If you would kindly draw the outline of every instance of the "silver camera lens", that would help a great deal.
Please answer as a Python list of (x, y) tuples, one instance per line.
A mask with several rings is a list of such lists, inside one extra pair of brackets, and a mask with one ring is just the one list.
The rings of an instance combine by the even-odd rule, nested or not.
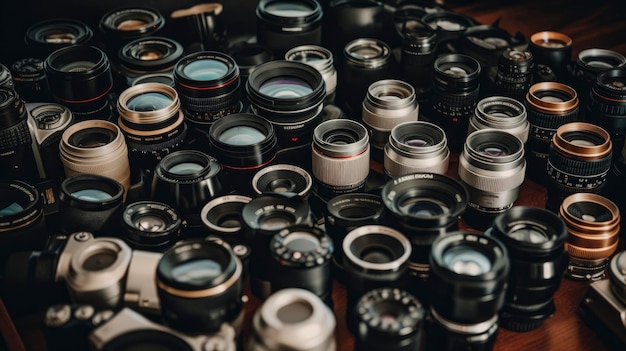
[(530, 124), (527, 119), (526, 109), (524, 105), (515, 99), (503, 96), (492, 96), (480, 100), (477, 104), (474, 115), (470, 118), (468, 130), (468, 134), (480, 129), (496, 129), (508, 132), (516, 136), (524, 143), (527, 141), (529, 132)]
[(459, 158), (458, 174), (461, 180), (468, 186), (469, 198), (467, 209), (464, 215), (466, 223), (476, 229), (485, 230), (490, 226), (496, 216), (510, 208), (518, 197), (519, 189), (525, 178), (526, 162), (524, 158), (524, 148), (521, 140), (508, 132), (492, 129), (486, 129), (474, 132), (468, 136), (462, 153)]
[(362, 118), (364, 123), (368, 126), (371, 133), (371, 138), (372, 146), (379, 149), (383, 148), (387, 142), (391, 130), (397, 125), (404, 122), (417, 121), (418, 117), (418, 103), (416, 99), (415, 90), (410, 84), (400, 80), (385, 79), (377, 81), (369, 85), (366, 96), (362, 105)]
[(301, 45), (303, 46), (298, 46), (288, 51), (285, 56), (285, 59), (289, 61), (296, 61), (305, 63), (317, 69), (321, 74), (325, 82), (326, 92), (326, 101), (332, 103), (337, 85), (337, 72), (333, 64), (334, 61), (332, 52), (324, 47), (313, 45)]
[(401, 123), (392, 129), (387, 143), (384, 149), (384, 159), (383, 164), (386, 175), (392, 178), (414, 173), (430, 173), (445, 174), (448, 168), (449, 162), (450, 151), (447, 145), (447, 139), (444, 130), (432, 123), (424, 121), (414, 121)]
[(334, 336), (336, 321), (333, 313), (330, 309), (318, 296), (304, 289), (288, 288), (276, 292), (269, 296), (255, 314), (253, 318), (253, 337), (247, 351), (303, 350), (310, 351), (336, 351), (336, 342)]

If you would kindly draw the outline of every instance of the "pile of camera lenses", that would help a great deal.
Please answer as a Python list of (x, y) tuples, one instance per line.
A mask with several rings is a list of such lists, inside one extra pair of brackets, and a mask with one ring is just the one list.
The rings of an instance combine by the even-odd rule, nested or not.
[[(554, 298), (563, 277), (595, 283), (584, 306), (589, 315), (619, 303), (626, 307), (624, 280), (626, 255), (620, 251), (620, 226), (626, 163), (626, 59), (622, 54), (599, 48), (585, 49), (572, 59), (572, 39), (559, 32), (537, 32), (525, 39), (430, 2), (366, 1), (262, 0), (255, 6), (256, 32), (249, 41), (226, 36), (220, 13), (232, 4), (202, 4), (166, 15), (150, 7), (119, 8), (103, 14), (96, 29), (76, 19), (51, 19), (32, 24), (24, 35), (23, 57), (0, 64), (0, 293), (14, 315), (40, 314), (49, 349), (98, 350), (162, 349), (167, 350), (343, 350), (334, 333), (338, 325), (347, 325), (357, 350), (491, 350), (501, 327), (521, 333), (535, 329), (558, 310)], [(528, 181), (546, 187), (545, 207), (518, 206), (518, 195)], [(178, 34), (164, 30), (170, 20), (185, 31)], [(345, 293), (338, 301), (337, 283)]]

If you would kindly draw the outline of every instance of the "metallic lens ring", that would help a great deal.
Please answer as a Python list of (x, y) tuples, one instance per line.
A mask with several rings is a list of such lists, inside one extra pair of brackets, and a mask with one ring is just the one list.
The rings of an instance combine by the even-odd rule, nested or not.
[(591, 48), (583, 50), (578, 54), (576, 62), (579, 65), (587, 69), (594, 71), (600, 71), (605, 69), (603, 68), (598, 68), (595, 64), (597, 58), (602, 58), (606, 66), (608, 59), (612, 59), (613, 68), (622, 66), (626, 65), (626, 57), (619, 53), (611, 50), (595, 48)]
[(377, 68), (385, 65), (390, 60), (391, 54), (391, 49), (385, 42), (371, 38), (359, 38), (348, 43), (344, 48), (344, 55), (349, 65), (362, 68), (371, 69)]
[(265, 167), (256, 173), (252, 179), (252, 185), (255, 192), (259, 195), (263, 194), (265, 192), (261, 189), (259, 189), (259, 182), (262, 178), (270, 173), (275, 172), (288, 172), (297, 176), (301, 177), (304, 181), (305, 187), (298, 191), (297, 195), (304, 197), (310, 193), (312, 187), (313, 181), (312, 177), (307, 171), (300, 167), (288, 164), (278, 164), (267, 167)]
[[(559, 210), (559, 215), (566, 220), (569, 230), (582, 235), (588, 234), (591, 240), (597, 239), (602, 240), (605, 235), (616, 236), (615, 228), (619, 233), (620, 215), (619, 207), (614, 202), (603, 196), (592, 193), (576, 193), (568, 196), (563, 200)], [(608, 220), (600, 221), (593, 217), (583, 213), (581, 217), (571, 212), (573, 207), (579, 203), (592, 203), (601, 207), (611, 216)], [(571, 234), (569, 240), (573, 239)]]
[[(313, 136), (313, 149), (318, 151), (321, 155), (326, 155), (333, 158), (340, 158), (359, 155), (364, 153), (369, 147), (369, 137), (366, 128), (361, 124), (355, 121), (347, 119), (337, 119), (326, 121), (320, 124), (314, 129)], [(350, 132), (357, 138), (348, 142), (343, 140), (334, 143), (334, 138), (340, 135), (341, 131)]]
[(493, 96), (482, 99), (478, 102), (475, 110), (474, 118), (470, 118), (468, 132), (468, 134), (481, 129), (497, 129), (506, 131), (518, 137), (524, 143), (527, 141), (530, 128), (530, 124), (528, 120), (525, 106), (515, 99), (509, 97), (499, 96)]
[[(577, 92), (571, 86), (556, 82), (542, 82), (531, 85), (526, 96), (526, 102), (536, 109), (544, 113), (551, 114), (560, 114), (574, 110), (578, 107), (579, 101)], [(561, 101), (554, 101), (554, 99), (546, 99), (543, 95), (544, 92), (553, 92), (551, 91), (560, 93), (568, 98)]]
[(333, 53), (329, 50), (323, 47), (315, 45), (302, 45), (291, 49), (285, 55), (285, 59), (288, 61), (296, 61), (305, 63), (317, 69), (322, 75), (325, 81), (326, 95), (330, 95), (336, 90), (337, 84), (337, 72), (333, 65)]
[[(180, 102), (177, 91), (173, 88), (167, 85), (158, 83), (142, 83), (125, 89), (121, 94), (118, 99), (117, 107), (121, 118), (131, 123), (141, 125), (162, 123), (177, 115), (180, 110)], [(152, 110), (145, 110), (139, 111), (129, 108), (129, 102), (136, 98), (149, 93), (160, 94), (166, 96), (171, 101), (168, 105), (160, 107), (154, 106)]]
[(416, 100), (415, 89), (408, 83), (398, 80), (387, 79), (377, 81), (371, 84), (368, 88), (366, 96), (362, 104), (362, 118), (365, 123), (374, 128), (384, 131), (389, 131), (396, 125), (403, 122), (416, 121), (418, 118), (418, 104)]
[[(397, 271), (407, 264), (411, 255), (412, 249), (411, 243), (405, 235), (398, 231), (389, 227), (380, 225), (365, 225), (352, 230), (344, 238), (342, 245), (342, 250), (346, 259), (359, 267), (368, 271), (381, 272), (392, 272)], [(377, 263), (366, 261), (356, 256), (351, 247), (352, 243), (358, 239), (369, 235), (380, 235), (390, 237), (400, 244), (403, 251), (401, 255), (392, 261), (381, 263)]]
[(568, 36), (562, 33), (551, 31), (543, 31), (534, 33), (530, 36), (529, 41), (533, 44), (537, 46), (549, 49), (562, 49), (563, 47), (567, 47), (572, 46), (573, 40)]
[[(491, 318), (485, 321), (478, 323), (470, 324), (466, 324), (456, 323), (448, 320), (442, 317), (434, 308), (430, 308), (430, 312), (435, 320), (441, 324), (447, 329), (463, 335), (481, 335), (485, 333), (489, 333), (482, 338), (486, 339), (493, 333), (489, 331), (495, 326), (497, 326), (497, 322), (499, 317), (497, 313)], [(479, 340), (472, 339), (473, 342), (478, 342)]]
[(249, 203), (251, 200), (251, 198), (246, 196), (240, 195), (224, 195), (226, 196), (221, 196), (214, 199), (205, 204), (201, 210), (200, 217), (204, 225), (213, 231), (223, 233), (236, 233), (240, 231), (242, 227), (222, 227), (217, 224), (210, 221), (208, 216), (211, 211), (218, 210), (221, 205), (232, 203), (238, 203), (243, 205)]
[[(556, 150), (563, 154), (568, 155), (574, 158), (582, 160), (592, 160), (605, 158), (612, 152), (612, 143), (610, 134), (602, 128), (591, 123), (579, 122), (571, 122), (563, 125), (557, 129), (556, 134), (553, 138), (552, 143)], [(588, 133), (601, 138), (602, 142), (595, 145), (588, 145), (585, 143), (579, 143), (575, 141), (569, 140), (567, 136), (570, 133)]]

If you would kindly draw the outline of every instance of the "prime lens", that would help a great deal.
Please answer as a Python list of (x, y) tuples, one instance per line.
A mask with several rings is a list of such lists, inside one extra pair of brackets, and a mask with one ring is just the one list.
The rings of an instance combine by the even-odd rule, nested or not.
[(243, 224), (242, 212), (245, 205), (251, 201), (250, 197), (232, 194), (220, 196), (206, 203), (202, 209), (200, 217), (208, 234), (216, 236), (227, 242), (232, 246), (242, 243), (251, 243), (252, 236), (246, 236)]
[(331, 104), (334, 102), (337, 85), (337, 72), (333, 64), (334, 60), (333, 53), (329, 50), (323, 47), (315, 45), (302, 45), (290, 49), (285, 55), (285, 59), (288, 61), (302, 62), (310, 65), (317, 69), (322, 75), (325, 82), (326, 93), (325, 104)]
[(564, 33), (552, 31), (540, 31), (532, 34), (529, 38), (529, 49), (533, 56), (535, 64), (548, 66), (555, 73), (558, 78), (562, 80), (566, 78), (567, 69), (572, 57), (573, 40)]
[(130, 247), (136, 250), (141, 250), (163, 252), (177, 242), (180, 236), (183, 224), (181, 217), (174, 208), (166, 204), (155, 201), (137, 201), (126, 205), (121, 214), (122, 222), (122, 237), (128, 243)]
[(265, 167), (257, 172), (252, 179), (252, 186), (256, 194), (260, 195), (264, 193), (293, 193), (307, 200), (312, 188), (313, 180), (310, 174), (305, 170), (297, 166), (286, 164), (277, 164), (271, 166)]
[(65, 18), (55, 18), (38, 22), (30, 26), (25, 32), (24, 39), (27, 45), (33, 52), (34, 57), (38, 58), (43, 60), (53, 52), (61, 48), (77, 45), (87, 45), (93, 36), (93, 32), (89, 26), (80, 20)]
[(468, 135), (477, 130), (486, 129), (496, 129), (508, 132), (516, 136), (524, 143), (527, 141), (530, 128), (530, 124), (528, 121), (525, 106), (519, 101), (511, 97), (499, 96), (490, 96), (482, 99), (478, 102), (473, 116), (469, 120)]
[(103, 34), (107, 46), (107, 50), (111, 55), (115, 54), (120, 47), (129, 42), (138, 38), (145, 37), (153, 35), (164, 27), (165, 23), (165, 19), (158, 10), (153, 8), (131, 7), (113, 9), (101, 16), (99, 23), (99, 27)]
[(36, 179), (37, 171), (32, 146), (32, 139), (28, 125), (28, 116), (24, 101), (21, 99), (13, 89), (5, 87), (0, 87), (0, 159), (3, 165), (0, 169), (0, 178), (5, 179)]
[(422, 15), (418, 18), (408, 17), (403, 22), (403, 27), (398, 31), (402, 38), (400, 63), (402, 72), (406, 75), (406, 79), (415, 89), (418, 96), (423, 94), (431, 89), (434, 83), (434, 73), (433, 66), (437, 55), (438, 45), (439, 42), (436, 30), (431, 27), (421, 20)]
[(50, 89), (47, 77), (44, 68), (44, 62), (42, 59), (34, 58), (25, 58), (13, 62), (10, 67), (14, 85), (14, 88), (23, 99), (27, 102), (32, 102), (51, 101)]
[(120, 77), (122, 86), (127, 87), (131, 86), (138, 79), (149, 74), (162, 74), (171, 75), (175, 65), (181, 58), (183, 54), (183, 47), (178, 41), (166, 37), (150, 36), (136, 39), (129, 42), (120, 48), (116, 55), (118, 63), (114, 65)]
[(509, 48), (503, 51), (499, 58), (492, 88), (494, 94), (501, 95), (523, 102), (532, 82), (532, 76), (535, 69), (534, 57), (530, 51), (522, 51)]
[(613, 156), (618, 156), (625, 141), (626, 127), (626, 67), (622, 67), (602, 72), (597, 75), (591, 90), (590, 99), (587, 109), (588, 114), (587, 119), (590, 123), (597, 124), (610, 133), (613, 144)]

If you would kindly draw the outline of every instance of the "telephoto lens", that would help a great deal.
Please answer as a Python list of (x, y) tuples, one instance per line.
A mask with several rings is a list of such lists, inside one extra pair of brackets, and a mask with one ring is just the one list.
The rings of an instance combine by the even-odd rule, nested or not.
[(127, 145), (124, 137), (119, 127), (111, 122), (99, 120), (85, 120), (73, 124), (64, 131), (62, 137), (59, 150), (66, 178), (78, 174), (96, 174), (114, 179), (122, 185), (127, 193), (130, 186), (130, 168)]
[(530, 123), (529, 136), (525, 146), (528, 165), (528, 178), (542, 185), (547, 183), (546, 167), (551, 141), (558, 128), (564, 124), (578, 120), (579, 101), (577, 92), (569, 86), (556, 82), (542, 82), (533, 84), (530, 88), (525, 101), (527, 113), (527, 119)]
[(124, 188), (119, 182), (111, 178), (95, 174), (78, 174), (66, 178), (61, 184), (59, 196), (59, 211), (61, 226), (61, 232), (68, 235), (79, 231), (87, 231), (97, 236), (117, 236), (120, 231), (120, 219), (122, 215), (124, 196)]
[(45, 102), (52, 101), (48, 80), (44, 68), (44, 62), (42, 59), (34, 58), (23, 58), (12, 63), (10, 67), (14, 85), (14, 88), (21, 97), (27, 102)]
[(2, 86), (0, 89), (0, 159), (2, 163), (2, 167), (0, 167), (0, 179), (18, 179), (31, 181), (35, 181), (38, 173), (32, 146), (32, 137), (29, 130), (28, 123), (28, 115), (24, 102), (13, 89)]
[(365, 97), (362, 104), (362, 121), (368, 130), (370, 137), (372, 159), (380, 163), (383, 163), (383, 150), (389, 139), (391, 130), (400, 123), (417, 121), (419, 107), (414, 89), (409, 83), (399, 80), (384, 79), (374, 82), (369, 86)]
[(269, 244), (272, 258), (270, 274), (270, 285), (272, 293), (287, 288), (301, 288), (312, 292), (332, 308), (333, 304), (332, 297), (332, 287), (333, 281), (331, 273), (331, 261), (334, 250), (333, 240), (321, 229), (306, 225), (294, 225), (283, 229), (273, 236)]
[(445, 54), (438, 57), (434, 62), (435, 82), (431, 100), (433, 113), (433, 122), (443, 128), (446, 133), (450, 150), (456, 152), (461, 150), (466, 137), (469, 120), (473, 113), (479, 98), (481, 67), (479, 62), (472, 57), (462, 54)]
[(357, 316), (358, 323), (357, 332), (355, 336), (355, 351), (367, 351), (386, 350), (395, 351), (422, 350), (424, 337), (422, 330), (425, 314), (425, 310), (421, 303), (416, 297), (404, 290), (386, 287), (374, 289), (364, 294), (357, 303), (354, 312)]
[(491, 90), (496, 95), (502, 95), (516, 100), (520, 102), (524, 101), (533, 80), (533, 73), (535, 69), (534, 58), (530, 51), (522, 51), (511, 49), (507, 49), (502, 52), (499, 58)]
[(308, 199), (312, 188), (313, 180), (310, 174), (303, 168), (287, 164), (275, 164), (275, 165), (264, 167), (257, 172), (252, 179), (252, 186), (256, 195), (260, 195), (266, 193), (291, 193), (296, 194), (304, 199)]
[(235, 330), (239, 329), (243, 320), (243, 295), (242, 263), (233, 252), (230, 246), (219, 239), (208, 239), (184, 240), (164, 252), (157, 266), (156, 273), (156, 285), (161, 305), (162, 317), (168, 325), (177, 330), (189, 333), (207, 333), (219, 331), (223, 323), (227, 323), (234, 326)]
[(370, 169), (370, 146), (368, 133), (365, 127), (356, 121), (345, 119), (335, 119), (320, 123), (314, 130), (314, 138), (312, 146), (312, 174), (314, 178), (313, 193), (325, 203), (332, 197), (345, 193), (363, 191)]
[(250, 261), (255, 263), (250, 266), (250, 284), (252, 293), (259, 298), (265, 298), (271, 294), (271, 280), (273, 265), (273, 261), (270, 243), (275, 234), (286, 228), (296, 225), (313, 226), (312, 217), (310, 206), (307, 201), (294, 194), (282, 193), (271, 193), (257, 196), (243, 206), (241, 211), (242, 225), (245, 237), (250, 238), (252, 249)]
[(163, 202), (177, 209), (182, 217), (187, 223), (185, 230), (186, 234), (193, 235), (199, 234), (203, 225), (200, 216), (203, 206), (212, 199), (224, 194), (224, 181), (221, 164), (213, 157), (197, 150), (178, 150), (163, 157), (156, 166), (151, 189), (151, 198), (156, 201)]
[(235, 113), (220, 119), (211, 125), (209, 132), (209, 152), (214, 155), (223, 168), (224, 179), (229, 180), (225, 187), (225, 192), (238, 192), (244, 195), (251, 196), (255, 195), (252, 185), (252, 179), (257, 172), (270, 164), (275, 160), (277, 152), (277, 138), (272, 125), (267, 119), (248, 113)]
[(154, 169), (159, 161), (165, 156), (180, 148), (187, 134), (187, 127), (180, 106), (179, 96), (175, 89), (167, 85), (156, 83), (143, 83), (126, 89), (120, 95), (117, 102), (117, 108), (119, 115), (118, 124), (125, 138), (129, 151), (129, 157), (133, 179), (142, 180), (146, 183), (150, 183)]
[(165, 24), (165, 19), (157, 9), (145, 7), (125, 7), (112, 10), (101, 16), (99, 23), (99, 28), (103, 35), (107, 51), (110, 55), (114, 56), (121, 47), (132, 40), (153, 35), (163, 28)]
[(491, 129), (483, 129), (469, 135), (462, 153), (459, 157), (458, 176), (467, 186), (469, 193), (468, 205), (463, 217), (466, 224), (478, 230), (485, 230), (489, 227), (496, 216), (512, 207), (518, 196), (520, 187), (524, 181), (526, 169), (526, 161), (524, 157), (524, 147), (520, 139), (506, 131)]
[(252, 335), (246, 349), (248, 351), (288, 350), (295, 351), (335, 351), (337, 347), (334, 334), (336, 325), (335, 317), (331, 309), (316, 295), (304, 289), (294, 288), (289, 288), (275, 292), (263, 302), (252, 318)]
[(530, 127), (527, 117), (526, 108), (520, 101), (513, 98), (502, 96), (490, 96), (482, 99), (478, 102), (473, 116), (469, 120), (468, 135), (478, 130), (487, 129), (496, 129), (508, 132), (519, 138), (524, 145), (527, 141)]
[(429, 280), (429, 292), (432, 297), (425, 326), (427, 350), (492, 350), (497, 337), (499, 326), (499, 314), (505, 301), (510, 265), (506, 247), (497, 239), (479, 234), (460, 230), (440, 237), (433, 242), (430, 258), (431, 274)]
[(410, 83), (414, 88), (418, 96), (418, 100), (428, 92), (432, 87), (434, 83), (434, 72), (433, 67), (438, 51), (438, 40), (437, 31), (422, 21), (418, 18), (409, 17), (402, 21), (402, 26), (398, 31), (402, 39), (401, 44), (401, 50), (400, 63), (401, 71), (405, 76), (406, 81)]
[(335, 96), (337, 85), (337, 72), (333, 64), (334, 60), (333, 53), (326, 48), (315, 45), (302, 45), (290, 49), (285, 55), (285, 60), (289, 61), (302, 62), (310, 65), (317, 69), (322, 75), (325, 82), (326, 96), (324, 103), (326, 104), (334, 104)]
[(414, 173), (432, 173), (445, 174), (448, 170), (450, 151), (447, 145), (447, 140), (445, 132), (439, 127), (432, 123), (424, 121), (415, 121), (402, 123), (396, 126), (391, 130), (388, 141), (385, 146), (383, 163), (385, 174), (388, 178), (395, 178)]
[(55, 18), (38, 22), (30, 26), (26, 31), (24, 37), (25, 42), (33, 57), (38, 58), (43, 60), (56, 50), (70, 46), (88, 45), (93, 36), (93, 31), (89, 26), (80, 20), (67, 18)]
[(553, 211), (557, 212), (564, 198), (571, 194), (580, 192), (602, 194), (612, 162), (612, 144), (610, 136), (607, 131), (593, 124), (581, 122), (574, 122), (565, 124), (558, 128), (550, 146), (549, 155), (547, 163), (548, 186), (546, 196), (546, 208)]
[(356, 120), (362, 112), (362, 104), (363, 100), (366, 96), (368, 88), (371, 84), (377, 81), (388, 78), (391, 70), (390, 63), (392, 61), (391, 52), (389, 45), (382, 41), (374, 38), (358, 38), (347, 43), (343, 49), (343, 60), (339, 78), (338, 100), (343, 102), (341, 108), (345, 109), (347, 115)]
[(121, 214), (121, 235), (123, 239), (132, 249), (159, 252), (163, 252), (175, 244), (179, 239), (183, 225), (181, 217), (174, 208), (166, 204), (155, 201), (148, 200), (129, 203), (125, 206)]
[(494, 218), (493, 225), (484, 234), (496, 238), (506, 246), (511, 267), (504, 306), (500, 315), (500, 327), (519, 332), (526, 332), (539, 328), (544, 321), (555, 313), (556, 309), (553, 298), (559, 287), (568, 265), (568, 256), (565, 245), (568, 235), (566, 224), (557, 214), (543, 208), (524, 206), (515, 206)]
[(295, 47), (302, 45), (320, 45), (322, 37), (322, 24), (323, 12), (321, 4), (316, 0), (260, 0), (256, 8), (256, 14), (257, 42), (269, 48), (274, 53), (275, 57), (284, 57), (286, 52)]
[(576, 280), (593, 281), (604, 278), (605, 270), (610, 258), (618, 248), (619, 242), (620, 222), (621, 218), (619, 209), (615, 203), (600, 195), (588, 193), (579, 193), (570, 195), (564, 199), (559, 209), (558, 215), (565, 221), (569, 234), (566, 245), (569, 256), (569, 263), (566, 274), (569, 277)]
[(602, 72), (597, 75), (591, 90), (589, 105), (587, 105), (587, 120), (591, 123), (598, 125), (610, 133), (613, 145), (613, 154), (614, 158), (620, 154), (621, 148), (625, 143), (626, 125), (626, 67), (622, 67)]
[(206, 203), (202, 209), (200, 216), (205, 228), (206, 232), (210, 235), (218, 237), (228, 243), (234, 248), (239, 244), (250, 244), (252, 239), (251, 235), (248, 237), (242, 223), (243, 222), (242, 213), (244, 206), (252, 200), (251, 198), (243, 195), (230, 194), (217, 197)]
[(560, 81), (567, 80), (568, 66), (572, 58), (572, 50), (573, 40), (565, 34), (553, 31), (540, 31), (532, 34), (529, 38), (529, 45), (528, 49), (532, 53), (535, 64), (540, 65), (544, 65), (550, 68), (555, 74)]
[(59, 49), (50, 54), (45, 60), (44, 67), (49, 84), (51, 93), (56, 102), (69, 108), (74, 114), (77, 120), (95, 119), (110, 120), (114, 118), (113, 108), (110, 103), (110, 94), (113, 87), (113, 77), (109, 58), (102, 50), (94, 46), (75, 45)]

